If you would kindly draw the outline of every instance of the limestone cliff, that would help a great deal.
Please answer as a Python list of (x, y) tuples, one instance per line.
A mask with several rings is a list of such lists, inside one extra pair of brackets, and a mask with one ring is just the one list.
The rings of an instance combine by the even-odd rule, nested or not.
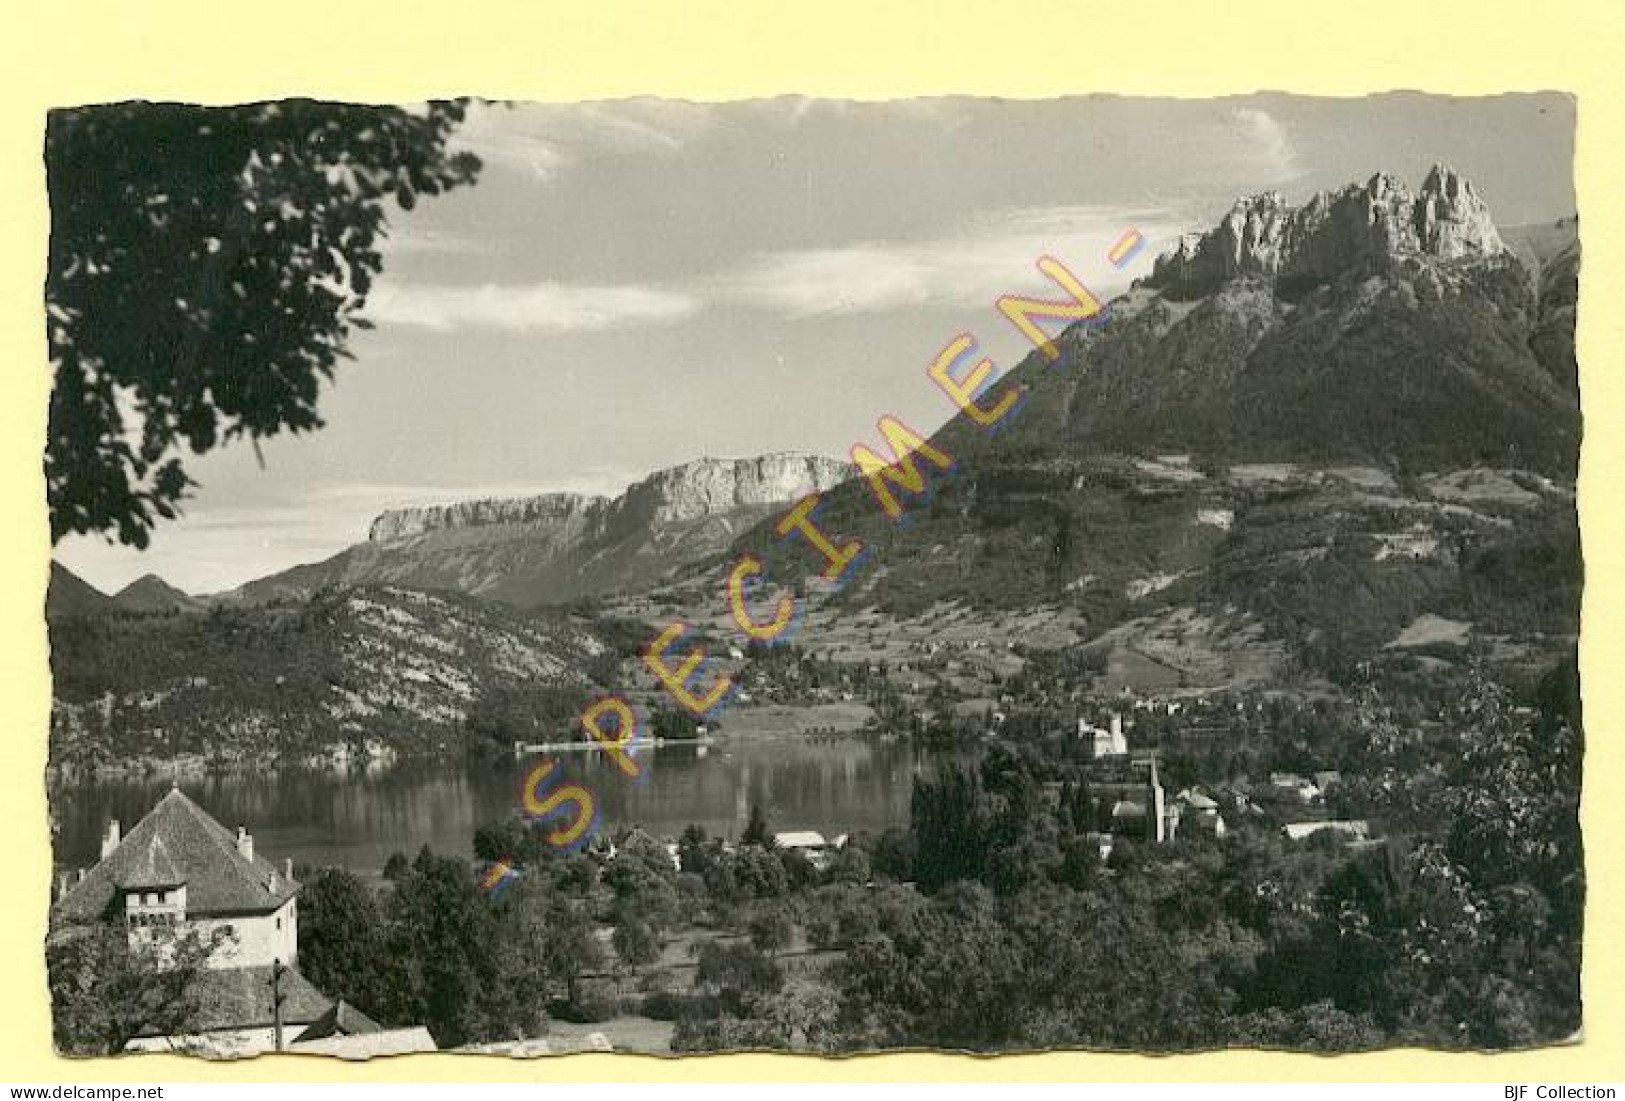
[(385, 544), (444, 530), (489, 525), (510, 524), (591, 525), (601, 523), (609, 498), (568, 493), (554, 493), (515, 499), (480, 499), (441, 505), (390, 510), (379, 515), (369, 527), (368, 542)]
[(534, 525), (576, 528), (583, 534), (631, 533), (641, 525), (682, 523), (790, 501), (806, 493), (829, 489), (852, 474), (848, 464), (820, 456), (782, 453), (744, 459), (705, 458), (656, 472), (615, 498), (566, 493), (556, 493), (516, 499), (475, 500), (443, 505), (387, 511), (376, 518), (369, 531), (369, 543), (388, 544), (438, 531), (500, 525)]
[(1472, 184), (1448, 167), (1436, 164), (1414, 196), (1403, 182), (1384, 172), (1338, 191), (1319, 192), (1301, 207), (1291, 207), (1277, 191), (1241, 198), (1212, 231), (1184, 236), (1171, 251), (1158, 259), (1144, 285), (1161, 290), (1169, 299), (1186, 300), (1207, 296), (1229, 281), (1252, 278), (1275, 282), (1283, 294), (1324, 284), (1346, 275), (1363, 276), (1385, 272), (1407, 257), (1451, 261), (1496, 257), (1507, 251), (1485, 205)]
[(330, 585), (387, 584), (464, 592), (527, 607), (562, 602), (650, 583), (671, 571), (724, 550), (748, 527), (807, 492), (828, 490), (852, 475), (848, 464), (823, 457), (784, 453), (745, 459), (706, 458), (652, 474), (615, 498), (566, 493), (502, 500), (477, 500), (384, 512), (372, 522), (367, 541), (324, 562), (301, 567), (245, 585), (239, 595), (249, 600), (300, 596)]

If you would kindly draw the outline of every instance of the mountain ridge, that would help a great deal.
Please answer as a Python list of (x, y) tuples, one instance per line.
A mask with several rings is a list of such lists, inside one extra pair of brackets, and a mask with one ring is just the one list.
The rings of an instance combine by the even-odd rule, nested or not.
[(420, 592), (388, 586), (329, 590), (299, 604), (219, 607), (207, 615), (66, 617), (51, 622), (53, 685), (51, 763), (56, 768), (91, 770), (132, 760), (250, 762), (361, 752), (430, 753), (462, 749), (469, 736), (466, 720), (490, 693), (512, 691), (561, 697), (567, 717), (612, 670), (617, 659), (594, 622), (562, 614), (531, 614), (457, 594)]
[(385, 511), (370, 524), (368, 540), (325, 561), (294, 568), (241, 586), (233, 596), (247, 602), (304, 597), (326, 586), (382, 583), (429, 589), (452, 589), (523, 607), (563, 603), (634, 584), (648, 583), (694, 560), (720, 552), (753, 523), (807, 492), (827, 490), (853, 474), (846, 462), (820, 456), (785, 452), (740, 459), (704, 458), (651, 473), (615, 497), (560, 493)]
[(50, 565), (50, 572), (45, 606), (47, 618), (82, 617), (103, 615), (117, 610), (118, 606), (113, 597), (103, 592), (54, 559)]
[[(1561, 221), (1509, 246), (1474, 184), (1446, 166), (1436, 164), (1416, 191), (1386, 172), (1289, 206), (1277, 191), (1241, 198), (1213, 227), (1182, 237), (1129, 292), (1110, 303), (1104, 323), (1073, 325), (1057, 339), (1061, 363), (1032, 354), (1005, 377), (1030, 390), (1021, 418), (992, 438), (960, 416), (933, 436), (954, 456), (984, 464), (1102, 454), (1190, 453), (1202, 461), (1372, 465), (1397, 473), (1521, 467), (1572, 479), (1579, 431), (1572, 331), (1576, 256), (1561, 243), (1575, 225)], [(740, 471), (809, 461), (790, 454), (750, 459), (703, 459), (652, 474), (617, 497), (562, 493), (387, 511), (373, 521), (366, 541), (330, 559), (251, 582), (235, 594), (250, 601), (307, 595), (326, 585), (380, 582), (463, 591), (525, 607), (647, 587), (718, 555), (793, 495), (790, 486), (758, 472), (753, 483), (779, 485), (780, 492), (739, 496)], [(797, 489), (833, 490), (854, 473), (843, 462), (822, 459), (820, 472), (803, 471)]]
[[(244, 586), (218, 626), (212, 616), (117, 616), (113, 644), (95, 624), (64, 631), (53, 655), (67, 746), (88, 753), (110, 732), (153, 755), (197, 716), (242, 744), (287, 715), (261, 671), (286, 666), (298, 716), (317, 716), (325, 738), (375, 735), (401, 700), (414, 718), (404, 745), (430, 746), (467, 720), (471, 697), (442, 640), (493, 669), (517, 637), (513, 610), (598, 596), (613, 617), (733, 631), (721, 598), (728, 563), (743, 550), (762, 558), (770, 584), (796, 588), (810, 603), (802, 645), (831, 661), (943, 670), (960, 686), (979, 663), (1017, 677), (1028, 662), (1099, 663), (1104, 685), (1175, 692), (1247, 685), (1353, 685), (1374, 662), (1417, 674), (1471, 657), (1530, 673), (1576, 637), (1582, 576), (1573, 484), (1581, 428), (1573, 340), (1580, 256), (1570, 223), (1541, 227), (1534, 246), (1508, 245), (1470, 185), (1443, 172), (1417, 196), (1385, 176), (1329, 194), (1309, 217), (1270, 199), (1176, 246), (1177, 257), (1110, 304), (1107, 318), (1063, 331), (1054, 364), (1036, 350), (992, 385), (1028, 387), (1021, 413), (995, 433), (957, 416), (930, 437), (958, 462), (894, 524), (844, 462), (798, 457), (700, 461), (652, 474), (616, 497), (559, 494), (382, 513), (363, 544)], [(824, 564), (799, 540), (778, 537), (774, 521), (793, 495), (822, 490), (819, 527), (832, 536), (861, 539), (874, 554), (838, 591), (810, 580)], [(545, 679), (582, 691), (621, 673), (586, 669), (561, 633), (522, 642)], [(162, 674), (212, 662), (244, 698), (185, 683), (171, 711), (144, 718)], [(122, 672), (108, 645), (136, 645), (155, 677)], [(1417, 623), (1451, 627), (1419, 648)], [(95, 710), (109, 689), (120, 698), (116, 717)], [(959, 654), (939, 653), (950, 618)], [(403, 679), (401, 654), (431, 680)], [(964, 688), (997, 698), (997, 681)]]

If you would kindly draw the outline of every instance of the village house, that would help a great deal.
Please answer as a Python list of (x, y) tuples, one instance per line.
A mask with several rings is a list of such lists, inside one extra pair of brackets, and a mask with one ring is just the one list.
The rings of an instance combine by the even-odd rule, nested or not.
[(1372, 828), (1366, 820), (1316, 820), (1310, 821), (1287, 823), (1282, 827), (1285, 834), (1292, 841), (1301, 841), (1323, 832), (1329, 832), (1337, 835), (1346, 842), (1363, 844), (1372, 840)]
[(826, 869), (833, 860), (837, 847), (826, 840), (820, 832), (809, 831), (786, 831), (774, 833), (775, 847), (783, 851), (794, 851), (806, 856), (813, 867), (821, 871)]
[(1282, 793), (1295, 797), (1301, 802), (1306, 804), (1318, 800), (1321, 796), (1321, 790), (1311, 781), (1295, 773), (1273, 772), (1270, 777), (1270, 786)]
[(340, 1000), (295, 1038), (288, 1050), (295, 1053), (332, 1055), (351, 1060), (363, 1060), (377, 1056), (396, 1055), (438, 1050), (432, 1036), (424, 1026), (387, 1030), (347, 1002)]
[(1126, 799), (1118, 799), (1111, 805), (1110, 822), (1113, 835), (1150, 839), (1146, 806), (1144, 802)]
[(1116, 837), (1159, 844), (1172, 840), (1178, 828), (1179, 807), (1167, 799), (1165, 790), (1160, 781), (1158, 762), (1155, 757), (1131, 761), (1123, 757), (1108, 758), (1109, 769), (1098, 770), (1089, 779), (1090, 796), (1103, 808), (1109, 808), (1106, 817), (1112, 834)]
[(1129, 753), (1121, 716), (1114, 713), (1110, 718), (1108, 727), (1104, 728), (1096, 727), (1086, 719), (1080, 717), (1077, 721), (1077, 735), (1089, 742), (1092, 758), (1120, 757), (1125, 756)]
[(1177, 822), (1188, 823), (1187, 831), (1192, 829), (1222, 839), (1227, 831), (1227, 826), (1219, 810), (1219, 802), (1197, 789), (1189, 787), (1176, 796), (1175, 803), (1179, 810)]

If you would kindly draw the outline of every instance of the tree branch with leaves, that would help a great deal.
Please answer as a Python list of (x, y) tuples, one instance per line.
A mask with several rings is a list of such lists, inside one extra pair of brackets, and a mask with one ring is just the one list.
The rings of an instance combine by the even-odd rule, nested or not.
[(353, 329), (371, 327), (361, 313), (384, 262), (379, 245), (387, 233), (386, 202), (410, 211), (419, 199), (475, 182), (481, 163), (471, 153), (448, 151), (448, 140), (465, 115), (465, 101), (439, 101), (411, 109), (291, 100), (229, 107), (133, 102), (52, 111), (47, 123), (45, 157), (52, 223), (45, 293), (49, 352), (55, 375), (44, 464), (53, 541), (70, 534), (101, 534), (143, 548), (158, 520), (174, 518), (192, 482), (182, 460), (230, 441), (317, 430), (321, 383), (332, 378)]

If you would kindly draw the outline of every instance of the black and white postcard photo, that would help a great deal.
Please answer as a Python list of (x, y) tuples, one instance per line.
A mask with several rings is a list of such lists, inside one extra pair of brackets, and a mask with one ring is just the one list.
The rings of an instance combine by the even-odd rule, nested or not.
[(1575, 96), (1531, 91), (1474, 97), (1399, 91), (1344, 99), (1275, 93), (1180, 99), (1133, 96), (530, 100), (61, 101), (43, 125), (50, 245), (41, 274), (50, 379), (42, 478), (50, 524), (49, 911), (39, 922), (56, 1052), (137, 1067), (154, 1051), (220, 1061), (284, 1052), (357, 1060), (443, 1050), (504, 1057), (741, 1052), (1489, 1052), (1579, 1044), (1586, 883), (1581, 834), (1579, 246)]

